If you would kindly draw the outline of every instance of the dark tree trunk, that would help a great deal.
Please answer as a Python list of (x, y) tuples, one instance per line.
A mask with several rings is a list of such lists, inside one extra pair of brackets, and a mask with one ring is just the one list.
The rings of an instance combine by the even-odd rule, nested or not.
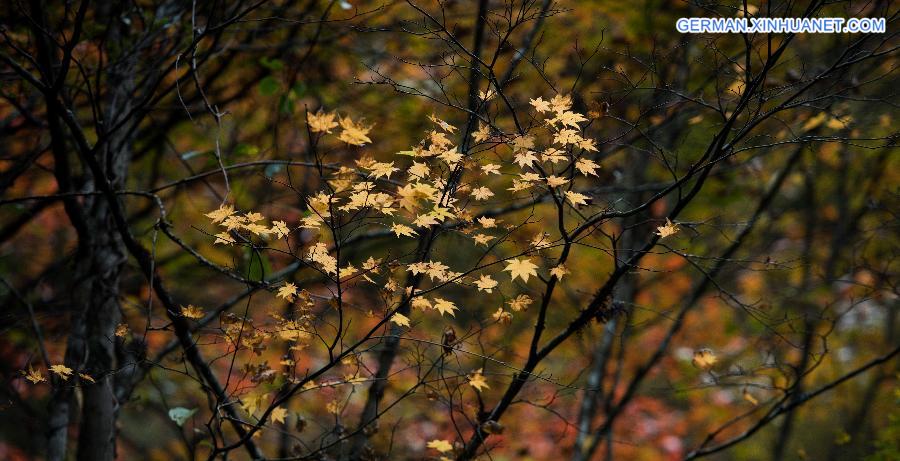
[[(111, 461), (115, 459), (116, 445), (116, 422), (119, 406), (115, 396), (113, 371), (122, 364), (116, 364), (115, 331), (121, 318), (119, 300), (120, 272), (128, 256), (113, 219), (109, 201), (101, 195), (96, 195), (88, 209), (88, 222), (95, 239), (89, 260), (82, 263), (88, 273), (85, 304), (88, 355), (85, 369), (97, 380), (95, 384), (86, 384), (83, 390), (84, 401), (79, 436), (78, 461)], [(98, 7), (98, 14), (108, 20), (108, 41), (117, 45), (109, 47), (119, 53), (110, 52), (110, 65), (105, 76), (109, 90), (105, 97), (104, 129), (109, 129), (117, 125), (132, 110), (132, 100), (135, 96), (134, 77), (137, 54), (127, 52), (126, 29), (119, 17), (118, 6), (108, 4)], [(124, 127), (112, 133), (105, 133), (107, 141), (98, 152), (105, 176), (115, 190), (124, 188), (132, 151), (132, 131)]]
[(115, 368), (115, 328), (119, 321), (118, 289), (119, 277), (124, 256), (121, 242), (115, 233), (113, 225), (110, 221), (108, 206), (103, 197), (97, 196), (88, 210), (88, 223), (90, 228), (96, 232), (92, 251), (88, 259), (77, 263), (81, 266), (78, 272), (85, 275), (79, 301), (85, 314), (87, 355), (84, 371), (94, 378), (95, 383), (82, 381), (83, 405), (79, 433), (78, 460), (112, 461), (115, 457), (115, 422), (118, 405), (113, 393), (113, 372)]
[[(117, 368), (115, 330), (120, 320), (119, 292), (120, 276), (126, 257), (125, 249), (113, 220), (109, 202), (101, 195), (88, 194), (99, 190), (97, 178), (85, 166), (78, 171), (72, 166), (77, 157), (84, 162), (84, 156), (95, 156), (104, 169), (103, 174), (115, 189), (123, 189), (132, 150), (132, 132), (125, 128), (105, 133), (131, 111), (134, 94), (134, 71), (138, 56), (127, 51), (125, 29), (113, 4), (100, 4), (96, 12), (97, 18), (107, 18), (107, 41), (113, 51), (107, 50), (107, 68), (104, 75), (108, 90), (102, 97), (102, 121), (96, 137), (103, 140), (100, 148), (86, 152), (82, 149), (74, 150), (71, 127), (63, 124), (66, 109), (63, 105), (63, 95), (51, 84), (56, 78), (57, 57), (41, 31), (48, 29), (44, 19), (36, 31), (38, 41), (42, 43), (40, 56), (46, 85), (47, 115), (55, 164), (55, 175), (61, 191), (88, 193), (79, 199), (68, 199), (65, 203), (66, 212), (77, 232), (78, 247), (70, 274), (71, 302), (65, 364), (77, 373), (67, 381), (56, 379), (49, 406), (47, 460), (65, 460), (73, 450), (68, 446), (68, 430), (77, 411), (73, 404), (73, 391), (79, 386), (82, 399), (77, 458), (84, 461), (113, 461), (116, 453), (116, 421), (118, 406), (114, 391), (114, 373)], [(40, 18), (41, 2), (33, 1), (31, 10)], [(81, 378), (78, 373), (84, 373), (91, 378)], [(78, 182), (72, 179), (82, 174)]]

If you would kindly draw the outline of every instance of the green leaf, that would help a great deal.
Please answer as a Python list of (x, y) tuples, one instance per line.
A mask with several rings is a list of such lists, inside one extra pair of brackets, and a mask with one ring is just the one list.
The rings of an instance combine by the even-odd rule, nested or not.
[(258, 85), (258, 89), (261, 94), (265, 96), (270, 96), (276, 93), (280, 88), (280, 84), (275, 78), (271, 76), (267, 76), (260, 81)]
[(293, 113), (295, 108), (295, 104), (293, 100), (286, 95), (282, 95), (279, 102), (279, 109), (282, 114), (288, 115)]
[(270, 59), (266, 57), (262, 57), (258, 60), (262, 66), (270, 70), (274, 71), (278, 71), (283, 69), (284, 65), (283, 61), (279, 59)]
[(196, 408), (192, 409), (188, 409), (183, 407), (177, 407), (169, 410), (168, 414), (169, 418), (173, 421), (181, 428), (187, 420), (197, 412)]
[(299, 98), (303, 96), (306, 92), (307, 88), (306, 84), (302, 82), (297, 82), (291, 89), (291, 93), (292, 93), (294, 97)]
[(255, 156), (259, 153), (259, 149), (257, 146), (245, 143), (240, 143), (235, 147), (234, 154), (241, 156)]

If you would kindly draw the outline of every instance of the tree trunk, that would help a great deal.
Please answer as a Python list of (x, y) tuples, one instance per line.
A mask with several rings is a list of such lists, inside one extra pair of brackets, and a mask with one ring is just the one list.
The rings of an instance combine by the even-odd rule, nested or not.
[(85, 313), (87, 357), (84, 369), (96, 382), (82, 381), (83, 403), (79, 433), (78, 459), (85, 461), (112, 461), (115, 457), (115, 424), (118, 407), (113, 391), (114, 371), (116, 367), (115, 352), (115, 329), (120, 317), (118, 298), (119, 277), (124, 257), (123, 246), (110, 219), (107, 201), (101, 196), (96, 196), (88, 211), (88, 225), (95, 233), (94, 243), (89, 259), (78, 262), (85, 274), (81, 295), (82, 308)]
[[(86, 370), (97, 382), (92, 384), (85, 383), (81, 423), (79, 433), (78, 461), (114, 461), (116, 449), (116, 426), (119, 404), (115, 397), (114, 372), (116, 368), (115, 330), (120, 321), (119, 288), (121, 269), (127, 258), (125, 248), (113, 219), (109, 201), (101, 195), (96, 195), (88, 209), (88, 224), (95, 239), (90, 260), (84, 262), (85, 268), (89, 270), (89, 286), (85, 287), (89, 297), (85, 301), (88, 352)], [(110, 129), (132, 110), (132, 99), (136, 95), (134, 75), (138, 54), (128, 52), (124, 39), (125, 31), (117, 7), (107, 4), (99, 8), (98, 15), (107, 18), (109, 26), (108, 33), (109, 40), (120, 53), (111, 53), (110, 66), (106, 75), (109, 90), (105, 97), (104, 129)], [(115, 190), (124, 188), (131, 156), (133, 137), (126, 127), (115, 132), (107, 134), (107, 140), (100, 152), (105, 175)]]
[[(118, 406), (114, 392), (114, 373), (117, 367), (115, 344), (115, 330), (120, 320), (119, 291), (120, 275), (126, 256), (124, 246), (113, 222), (109, 203), (103, 196), (88, 194), (99, 190), (95, 178), (86, 166), (77, 171), (71, 164), (74, 159), (70, 138), (72, 126), (63, 126), (62, 120), (67, 111), (62, 96), (51, 84), (58, 76), (54, 74), (58, 59), (43, 33), (48, 24), (40, 13), (43, 9), (38, 0), (32, 2), (32, 12), (41, 19), (36, 31), (44, 79), (46, 84), (47, 117), (55, 163), (55, 175), (61, 192), (82, 192), (85, 196), (64, 200), (66, 212), (77, 232), (78, 246), (71, 272), (71, 302), (65, 364), (78, 374), (83, 373), (89, 377), (74, 376), (66, 380), (54, 379), (54, 389), (48, 409), (47, 460), (60, 461), (69, 458), (68, 431), (74, 414), (73, 391), (79, 387), (82, 399), (77, 458), (84, 461), (114, 461), (116, 452), (116, 421)], [(103, 131), (115, 125), (132, 107), (136, 53), (128, 53), (123, 36), (124, 28), (113, 5), (101, 4), (96, 12), (97, 18), (107, 18), (107, 41), (115, 51), (106, 56), (109, 65), (105, 75), (109, 90), (102, 96), (103, 122), (96, 136), (104, 140), (101, 148), (88, 152), (78, 151), (79, 156), (96, 155), (100, 164), (104, 166), (104, 174), (115, 189), (123, 188), (131, 153), (132, 136), (126, 127), (110, 134)], [(74, 180), (80, 172), (79, 182)]]

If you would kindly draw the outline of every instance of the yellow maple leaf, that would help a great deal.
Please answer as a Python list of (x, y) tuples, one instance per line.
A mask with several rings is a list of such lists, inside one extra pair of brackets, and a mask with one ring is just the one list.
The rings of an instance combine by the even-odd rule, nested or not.
[(434, 216), (439, 220), (443, 220), (455, 217), (454, 213), (453, 213), (451, 208), (438, 206), (435, 206), (433, 210), (429, 213)]
[(598, 149), (594, 140), (590, 139), (582, 139), (577, 142), (578, 147), (588, 151), (598, 152)]
[(433, 307), (440, 312), (442, 316), (446, 313), (448, 313), (452, 316), (456, 316), (454, 311), (457, 309), (453, 302), (440, 298), (435, 298), (434, 300), (435, 302)]
[(457, 128), (442, 120), (438, 118), (433, 114), (429, 116), (430, 120), (441, 127), (445, 131), (449, 133), (456, 132)]
[(430, 169), (426, 163), (413, 162), (413, 165), (407, 169), (408, 174), (415, 180), (427, 179), (430, 174)]
[(376, 273), (379, 271), (379, 266), (381, 263), (381, 259), (376, 259), (371, 256), (365, 261), (364, 261), (362, 266), (365, 271)]
[(413, 275), (417, 275), (421, 273), (424, 273), (428, 271), (428, 263), (424, 262), (418, 262), (416, 263), (412, 263), (407, 266), (408, 269)]
[(533, 302), (532, 298), (525, 294), (521, 294), (513, 299), (507, 302), (511, 310), (518, 312), (527, 309)]
[(348, 374), (344, 376), (344, 381), (349, 384), (357, 384), (366, 382), (367, 380), (366, 378), (357, 374)]
[(56, 364), (49, 367), (49, 371), (59, 376), (64, 380), (68, 380), (73, 373), (72, 369), (62, 364)]
[(572, 100), (571, 96), (558, 94), (550, 100), (550, 104), (553, 111), (558, 113), (569, 109), (572, 105)]
[(455, 147), (440, 154), (438, 157), (448, 164), (451, 168), (455, 168), (458, 163), (462, 160), (463, 156), (462, 154), (458, 152)]
[(326, 273), (333, 274), (337, 274), (337, 262), (336, 258), (328, 254), (328, 245), (323, 242), (319, 242), (309, 248), (307, 255), (310, 259), (322, 266)]
[(497, 175), (501, 174), (500, 171), (501, 166), (497, 164), (486, 164), (481, 167), (482, 172), (487, 175), (493, 174), (497, 174)]
[(483, 369), (479, 369), (468, 375), (468, 384), (473, 387), (479, 392), (486, 388), (490, 388), (482, 374)]
[(657, 235), (663, 238), (676, 234), (679, 230), (677, 225), (672, 223), (667, 217), (666, 219), (666, 225), (657, 227)]
[(506, 311), (502, 307), (497, 309), (497, 310), (493, 315), (492, 313), (492, 318), (497, 322), (501, 324), (507, 324), (511, 323), (512, 319), (512, 314)]
[(30, 364), (27, 371), (23, 370), (21, 372), (25, 379), (29, 381), (33, 384), (37, 384), (42, 382), (46, 382), (46, 378), (42, 375), (40, 371), (35, 370)]
[(400, 326), (405, 327), (410, 327), (410, 319), (404, 315), (399, 313), (394, 313), (391, 318), (390, 321)]
[(553, 119), (547, 121), (551, 124), (560, 123), (564, 126), (567, 126), (577, 128), (579, 123), (588, 120), (580, 114), (574, 112), (568, 111), (562, 111)]
[(537, 112), (542, 113), (547, 112), (551, 110), (550, 103), (546, 101), (541, 97), (534, 99), (530, 99), (530, 105), (534, 107)]
[(256, 235), (266, 236), (269, 232), (269, 228), (261, 224), (255, 223), (251, 223), (244, 226), (245, 229)]
[(402, 236), (414, 237), (417, 234), (413, 228), (409, 226), (402, 224), (396, 223), (392, 225), (391, 230), (395, 233), (398, 238)]
[(539, 160), (535, 155), (533, 151), (527, 150), (522, 151), (514, 155), (514, 162), (522, 168), (531, 166)]
[(184, 317), (192, 319), (199, 319), (203, 318), (204, 314), (203, 309), (192, 305), (185, 306), (187, 307), (182, 306), (180, 314)]
[(535, 144), (535, 140), (534, 136), (530, 135), (522, 135), (516, 137), (511, 144), (512, 149), (515, 151), (527, 150), (533, 148)]
[(477, 287), (479, 291), (484, 291), (488, 293), (492, 293), (492, 289), (498, 285), (498, 282), (487, 275), (482, 274), (479, 279), (474, 282)]
[(576, 207), (582, 205), (587, 205), (587, 199), (590, 198), (586, 195), (572, 191), (566, 191), (565, 194), (566, 199), (568, 199), (572, 205)]
[(449, 267), (438, 261), (429, 261), (426, 265), (425, 273), (433, 280), (445, 280), (447, 277), (447, 272)]
[(310, 336), (310, 332), (301, 324), (293, 320), (282, 323), (277, 333), (283, 340), (298, 342), (302, 341)]
[(372, 127), (368, 127), (358, 124), (348, 117), (340, 119), (340, 125), (342, 129), (339, 139), (351, 145), (362, 146), (368, 143), (372, 143), (371, 139), (367, 136)]
[(372, 171), (372, 176), (376, 179), (384, 177), (389, 179), (391, 174), (399, 169), (394, 167), (394, 162), (375, 162), (368, 168)]
[(493, 238), (494, 237), (484, 234), (476, 234), (472, 236), (472, 237), (476, 244), (480, 244), (487, 245)]
[(441, 453), (445, 453), (449, 452), (453, 450), (453, 446), (449, 441), (445, 440), (440, 440), (436, 439), (428, 442), (427, 444), (427, 448), (434, 449)]
[(282, 221), (274, 221), (272, 227), (268, 229), (268, 233), (276, 234), (276, 238), (280, 239), (289, 234), (291, 232), (287, 226), (286, 222)]
[(576, 169), (587, 177), (591, 175), (596, 176), (600, 176), (594, 171), (601, 166), (595, 162), (591, 160), (582, 158), (577, 161), (575, 165)]
[(233, 206), (223, 204), (217, 209), (204, 215), (210, 218), (214, 223), (218, 223), (222, 222), (227, 218), (234, 214), (234, 210)]
[(513, 281), (518, 277), (522, 278), (523, 282), (527, 283), (529, 276), (537, 276), (536, 270), (538, 266), (534, 264), (528, 259), (513, 259), (507, 262), (507, 267), (503, 270), (509, 272)]
[(716, 364), (718, 360), (714, 352), (708, 348), (700, 349), (695, 351), (692, 359), (692, 364), (696, 367), (702, 369), (707, 370), (711, 368)]
[(487, 217), (481, 217), (477, 219), (478, 223), (484, 228), (487, 229), (491, 228), (496, 227), (497, 222), (496, 219)]
[(326, 405), (326, 410), (330, 413), (337, 415), (341, 413), (341, 403), (339, 400), (335, 399), (330, 402)]
[(411, 307), (415, 309), (425, 311), (433, 308), (432, 303), (426, 298), (420, 297), (416, 297), (411, 302)]
[(241, 398), (241, 408), (251, 416), (262, 407), (267, 398), (268, 393), (254, 393), (252, 392)]
[(314, 132), (320, 132), (331, 133), (331, 129), (337, 127), (338, 123), (334, 121), (336, 115), (333, 113), (327, 113), (319, 109), (317, 113), (308, 115), (308, 122), (310, 130)]
[(286, 282), (283, 286), (279, 288), (277, 293), (277, 297), (284, 299), (290, 302), (293, 300), (297, 293), (297, 287), (292, 283)]
[(287, 417), (288, 411), (284, 408), (279, 406), (279, 407), (274, 408), (270, 414), (272, 421), (278, 423), (285, 423), (286, 415)]
[(479, 187), (472, 190), (472, 196), (477, 200), (485, 200), (495, 195), (489, 188), (485, 187)]
[(244, 220), (248, 223), (255, 223), (264, 220), (265, 218), (261, 213), (255, 212), (249, 212), (244, 216)]
[(479, 129), (472, 133), (472, 136), (476, 144), (484, 141), (490, 138), (490, 128), (487, 124), (479, 123)]
[(412, 223), (418, 227), (428, 227), (432, 225), (439, 224), (439, 221), (430, 213), (425, 213), (427, 214), (418, 215)]
[(214, 244), (220, 244), (231, 245), (237, 241), (227, 232), (222, 232), (215, 235), (216, 239)]
[(551, 187), (558, 187), (563, 185), (569, 182), (569, 179), (553, 175), (549, 175), (546, 179), (547, 184)]
[(561, 162), (567, 159), (567, 157), (564, 151), (552, 147), (545, 150), (541, 155), (542, 161), (546, 162), (550, 162), (554, 164)]
[(560, 281), (563, 277), (569, 273), (569, 270), (562, 265), (560, 264), (550, 270), (551, 275), (556, 276)]

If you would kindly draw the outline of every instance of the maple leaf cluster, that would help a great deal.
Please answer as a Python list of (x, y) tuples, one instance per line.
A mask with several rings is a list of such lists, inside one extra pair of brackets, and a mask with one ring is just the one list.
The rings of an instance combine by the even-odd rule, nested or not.
[[(389, 296), (381, 318), (397, 328), (411, 329), (430, 311), (447, 318), (473, 306), (461, 306), (450, 296), (438, 294), (452, 287), (468, 288), (509, 299), (486, 318), (498, 326), (508, 325), (534, 301), (522, 291), (535, 277), (563, 279), (568, 272), (562, 260), (548, 251), (562, 244), (562, 237), (548, 232), (544, 223), (508, 224), (491, 213), (499, 205), (554, 203), (577, 225), (588, 218), (582, 208), (595, 205), (589, 192), (601, 166), (591, 156), (598, 151), (595, 142), (583, 133), (589, 119), (572, 110), (572, 98), (558, 94), (547, 101), (540, 97), (530, 101), (537, 124), (531, 131), (506, 133), (482, 121), (465, 142), (466, 152), (455, 141), (465, 131), (433, 115), (428, 118), (435, 125), (416, 146), (394, 154), (394, 160), (378, 161), (363, 150), (354, 150), (353, 164), (329, 164), (323, 172), (321, 187), (303, 198), (308, 212), (296, 224), (276, 219), (266, 226), (264, 216), (253, 211), (238, 212), (228, 203), (205, 215), (224, 231), (215, 234), (215, 243), (224, 245), (249, 244), (255, 240), (288, 240), (292, 232), (301, 230), (310, 242), (302, 254), (303, 262), (331, 283), (341, 284), (343, 294), (357, 283), (373, 284)], [(508, 257), (491, 258), (467, 267), (453, 268), (451, 263), (426, 258), (409, 261), (383, 253), (355, 264), (340, 254), (336, 230), (355, 222), (365, 222), (364, 229), (385, 229), (400, 240), (428, 239), (436, 233), (454, 233), (472, 241), (472, 248), (507, 248), (514, 253)], [(275, 333), (251, 322), (253, 329), (235, 320), (224, 321), (224, 336), (252, 350), (261, 350), (274, 338), (303, 344), (311, 335), (311, 310), (306, 308), (300, 320), (269, 313)], [(334, 136), (338, 142), (358, 148), (371, 144), (372, 126), (322, 109), (307, 116), (308, 128), (320, 142)], [(300, 293), (297, 285), (287, 281), (276, 289), (277, 298), (293, 303)], [(467, 375), (467, 381), (478, 393), (490, 387), (481, 368)], [(204, 317), (202, 309), (190, 306), (182, 309), (181, 315), (195, 320)], [(257, 410), (258, 393), (244, 400), (249, 414)], [(534, 237), (524, 241), (512, 237), (532, 229)], [(323, 295), (334, 307), (345, 300)], [(355, 375), (346, 377), (345, 382), (361, 379)], [(307, 306), (314, 305), (306, 292)], [(403, 279), (420, 281), (410, 285)]]
[[(239, 211), (227, 201), (205, 215), (219, 231), (211, 233), (215, 244), (226, 248), (240, 246), (293, 254), (328, 285), (341, 287), (315, 293), (289, 280), (271, 286), (275, 299), (288, 303), (289, 310), (276, 305), (268, 306), (265, 320), (231, 313), (220, 316), (219, 336), (229, 347), (252, 352), (242, 369), (253, 386), (240, 397), (240, 409), (254, 417), (270, 404), (277, 383), (303, 383), (303, 391), (356, 385), (369, 379), (353, 354), (341, 360), (355, 371), (317, 383), (296, 374), (297, 352), (305, 350), (318, 335), (315, 323), (334, 309), (343, 309), (354, 286), (374, 287), (385, 297), (380, 316), (371, 305), (360, 309), (385, 326), (409, 334), (421, 322), (456, 318), (459, 312), (484, 316), (484, 320), (501, 328), (514, 322), (534, 301), (527, 289), (534, 279), (562, 281), (569, 273), (564, 256), (553, 250), (570, 243), (563, 236), (603, 210), (602, 204), (595, 203), (590, 192), (599, 178), (600, 165), (592, 156), (599, 150), (585, 132), (589, 118), (572, 110), (572, 99), (558, 94), (547, 101), (540, 97), (529, 100), (537, 123), (531, 131), (506, 133), (482, 120), (465, 141), (465, 131), (433, 115), (429, 119), (435, 126), (417, 144), (386, 161), (379, 161), (362, 149), (372, 142), (372, 126), (324, 109), (307, 115), (308, 129), (321, 142), (336, 137), (337, 145), (352, 150), (352, 164), (329, 164), (320, 169), (320, 188), (302, 197), (306, 213), (298, 219), (269, 219), (256, 211)], [(485, 255), (465, 268), (452, 261), (386, 251), (354, 261), (341, 251), (343, 229), (351, 227), (357, 232), (386, 232), (403, 243), (428, 242), (439, 234), (457, 234), (472, 253)], [(560, 221), (511, 223), (500, 218), (497, 207), (534, 207), (545, 203), (554, 205)], [(484, 365), (461, 372), (458, 378), (478, 394), (491, 389)], [(482, 303), (497, 306), (496, 311), (459, 303), (459, 289), (483, 292)], [(189, 303), (174, 314), (198, 322), (206, 322), (217, 316)], [(262, 353), (280, 341), (291, 351), (275, 366), (262, 359)], [(267, 411), (269, 421), (283, 425), (290, 413), (279, 405)], [(432, 440), (427, 446), (444, 454), (454, 449), (446, 440)], [(329, 413), (340, 416), (347, 404), (335, 398), (326, 406)], [(55, 364), (48, 371), (67, 381), (74, 371)], [(35, 385), (47, 379), (31, 367), (22, 374)], [(457, 337), (445, 332), (443, 353), (453, 353)], [(669, 237), (679, 230), (669, 221), (657, 230), (660, 237)], [(124, 323), (116, 328), (116, 336), (124, 337), (130, 332)]]

